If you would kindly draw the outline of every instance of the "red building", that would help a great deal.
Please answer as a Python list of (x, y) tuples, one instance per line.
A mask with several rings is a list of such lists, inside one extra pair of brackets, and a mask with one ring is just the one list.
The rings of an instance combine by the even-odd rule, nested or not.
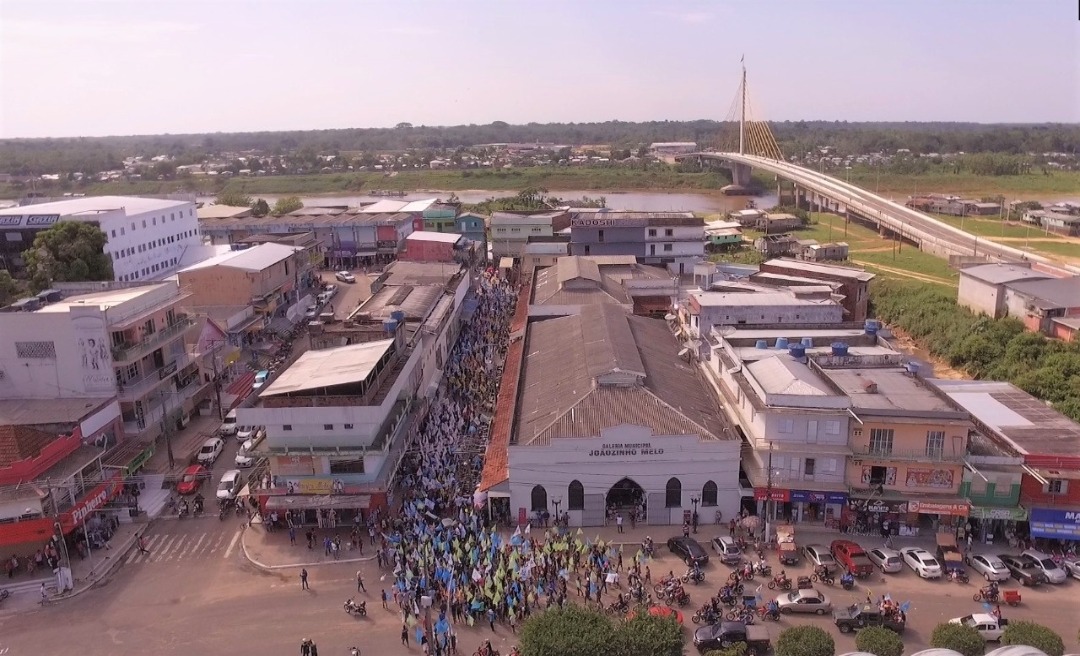
[(401, 260), (419, 262), (439, 262), (450, 263), (459, 262), (463, 254), (465, 240), (462, 235), (455, 233), (424, 231), (410, 233), (405, 241), (405, 250), (400, 257)]

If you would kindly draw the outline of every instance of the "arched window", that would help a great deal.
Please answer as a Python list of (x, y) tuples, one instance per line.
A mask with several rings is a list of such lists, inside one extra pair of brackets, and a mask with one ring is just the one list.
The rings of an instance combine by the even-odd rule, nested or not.
[(536, 485), (532, 490), (531, 495), (532, 511), (543, 511), (548, 509), (547, 493), (544, 487), (540, 485)]
[(577, 480), (573, 480), (568, 487), (568, 510), (584, 510), (584, 493), (583, 484)]
[(710, 480), (706, 482), (703, 487), (701, 499), (701, 504), (703, 507), (710, 506), (718, 506), (718, 491), (716, 483)]
[(666, 507), (671, 508), (677, 508), (682, 506), (682, 494), (681, 483), (678, 478), (673, 477), (667, 482), (666, 489)]

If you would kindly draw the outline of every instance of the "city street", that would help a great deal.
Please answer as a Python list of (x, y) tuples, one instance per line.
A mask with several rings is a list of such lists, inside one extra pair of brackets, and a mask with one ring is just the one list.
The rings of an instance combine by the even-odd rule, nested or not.
[[(245, 560), (240, 547), (241, 521), (232, 517), (223, 522), (212, 516), (197, 519), (157, 521), (147, 532), (151, 554), (132, 553), (104, 585), (72, 600), (18, 614), (0, 614), (0, 653), (13, 656), (68, 653), (77, 644), (80, 656), (137, 652), (165, 656), (226, 652), (283, 654), (296, 649), (301, 638), (313, 638), (323, 654), (341, 654), (354, 644), (368, 654), (419, 653), (415, 645), (406, 650), (400, 643), (400, 619), (396, 612), (380, 609), (380, 573), (372, 560), (361, 564), (368, 593), (356, 594), (355, 562), (308, 567), (311, 591), (301, 591), (298, 568), (276, 570), (271, 574), (256, 569)], [(966, 585), (941, 581), (921, 581), (908, 569), (893, 575), (874, 574), (851, 591), (822, 587), (836, 606), (864, 601), (868, 592), (876, 598), (885, 593), (900, 603), (911, 601), (904, 639), (908, 653), (927, 646), (933, 626), (950, 618), (982, 610), (970, 597), (982, 583), (978, 578)], [(1062, 634), (1069, 650), (1076, 651), (1076, 617), (1080, 616), (1079, 582), (1071, 580), (1063, 585), (1022, 590), (1023, 602), (1019, 608), (1002, 607), (1006, 618), (1036, 620)], [(687, 586), (694, 603), (683, 609), (687, 618), (687, 653), (692, 653), (690, 614), (726, 580), (730, 568), (710, 562), (705, 584)], [(836, 638), (837, 652), (854, 651), (854, 635), (839, 635), (829, 617), (785, 616), (780, 623), (766, 623), (773, 640), (784, 627), (805, 623), (826, 627)], [(485, 626), (458, 626), (460, 651), (467, 654), (492, 633)], [(279, 532), (280, 550), (292, 563), (321, 561), (321, 552), (311, 552), (301, 545), (289, 548), (287, 535)], [(655, 581), (671, 569), (681, 574), (686, 568), (663, 549), (650, 566)], [(342, 602), (353, 596), (368, 603), (369, 617), (356, 619), (343, 612)], [(507, 627), (499, 626), (492, 643), (505, 654), (515, 642)], [(810, 573), (805, 563), (786, 569), (790, 577)], [(708, 526), (697, 536), (704, 545), (713, 534)], [(618, 538), (637, 540), (641, 528)], [(616, 537), (610, 528), (599, 533), (607, 539)], [(636, 545), (628, 543), (624, 553), (636, 552)], [(769, 591), (762, 586), (763, 599), (769, 599)]]

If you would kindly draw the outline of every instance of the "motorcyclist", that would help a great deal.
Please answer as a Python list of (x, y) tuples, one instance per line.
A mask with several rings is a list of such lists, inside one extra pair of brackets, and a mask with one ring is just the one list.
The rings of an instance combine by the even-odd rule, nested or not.
[(850, 570), (845, 570), (841, 577), (840, 581), (842, 586), (847, 587), (853, 586), (855, 578)]
[(814, 574), (823, 579), (828, 577), (828, 568), (822, 564), (818, 564), (814, 570)]
[(777, 616), (779, 615), (779, 603), (774, 599), (770, 600), (766, 606), (766, 612), (768, 615)]
[(178, 511), (180, 515), (184, 515), (188, 514), (189, 508), (186, 499), (182, 499), (178, 507)]
[(489, 640), (485, 640), (478, 651), (481, 656), (495, 656), (495, 652)]
[(774, 576), (773, 581), (778, 584), (782, 584), (786, 582), (790, 582), (790, 579), (788, 578), (784, 569), (782, 569), (778, 575)]
[(695, 561), (687, 567), (686, 577), (691, 580), (696, 580), (702, 575), (702, 571), (699, 563)]
[(769, 567), (764, 558), (760, 558), (757, 563), (755, 567), (756, 571), (760, 574), (764, 574), (768, 571)]
[(194, 509), (195, 513), (199, 513), (203, 512), (204, 504), (204, 497), (200, 494), (195, 495), (194, 502)]
[(984, 588), (986, 595), (989, 599), (996, 599), (999, 594), (999, 589), (997, 581), (992, 581)]

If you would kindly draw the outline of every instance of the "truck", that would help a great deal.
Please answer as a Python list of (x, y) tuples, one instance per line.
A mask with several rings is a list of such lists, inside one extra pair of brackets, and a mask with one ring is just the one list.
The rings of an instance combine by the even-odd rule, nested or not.
[(782, 564), (787, 566), (796, 565), (799, 560), (799, 550), (796, 544), (795, 537), (795, 527), (789, 523), (776, 526), (776, 535), (778, 558)]
[(739, 643), (747, 644), (747, 652), (753, 656), (764, 656), (770, 652), (772, 648), (768, 631), (764, 626), (754, 625), (749, 625), (739, 622), (726, 621), (699, 628), (694, 632), (693, 641), (696, 648), (702, 653), (717, 649), (728, 649)]
[(830, 551), (837, 562), (854, 576), (861, 578), (873, 574), (875, 568), (866, 553), (861, 546), (851, 540), (834, 540), (830, 545)]
[(1003, 618), (999, 619), (993, 615), (985, 613), (975, 613), (964, 617), (956, 618), (950, 620), (950, 624), (959, 624), (971, 627), (977, 630), (985, 641), (1000, 642), (1009, 621)]
[(897, 633), (902, 633), (906, 626), (906, 618), (902, 612), (896, 611), (887, 613), (872, 605), (866, 604), (854, 604), (833, 611), (834, 622), (841, 633), (849, 633), (873, 626), (888, 628)]

